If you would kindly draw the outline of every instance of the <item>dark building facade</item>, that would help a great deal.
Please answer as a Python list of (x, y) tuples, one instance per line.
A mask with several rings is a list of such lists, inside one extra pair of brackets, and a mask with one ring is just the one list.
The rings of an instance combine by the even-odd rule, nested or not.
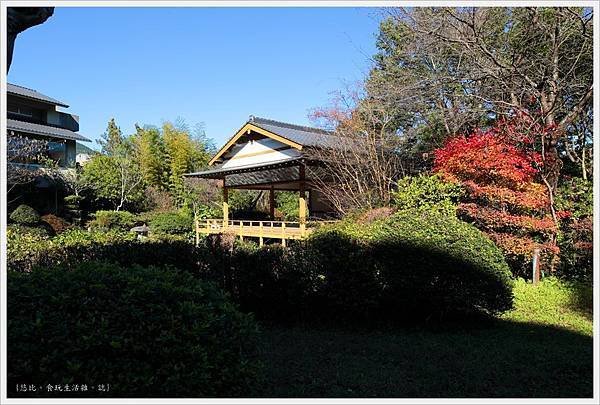
[(87, 138), (79, 134), (79, 116), (60, 111), (60, 107), (67, 109), (69, 105), (31, 89), (8, 83), (7, 88), (7, 131), (9, 136), (13, 135), (36, 139), (41, 139), (48, 142), (48, 157), (57, 162), (60, 167), (67, 168), (74, 168), (76, 161), (76, 141), (90, 142)]

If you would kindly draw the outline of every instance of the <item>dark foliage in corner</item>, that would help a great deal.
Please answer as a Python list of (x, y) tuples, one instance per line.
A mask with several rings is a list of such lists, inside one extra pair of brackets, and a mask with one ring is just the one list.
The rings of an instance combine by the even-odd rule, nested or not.
[(71, 384), (84, 381), (89, 384), (110, 383), (110, 396), (210, 397), (215, 396), (238, 396), (249, 391), (255, 383), (259, 366), (254, 356), (257, 328), (251, 317), (240, 313), (221, 291), (213, 285), (194, 278), (191, 274), (166, 267), (123, 267), (89, 262), (68, 271), (62, 268), (37, 269), (29, 274), (10, 272), (8, 286), (8, 380), (11, 387), (23, 381), (33, 384)]

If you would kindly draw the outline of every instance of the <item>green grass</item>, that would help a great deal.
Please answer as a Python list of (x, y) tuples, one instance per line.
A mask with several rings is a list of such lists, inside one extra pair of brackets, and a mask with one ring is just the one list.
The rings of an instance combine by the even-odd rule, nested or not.
[(562, 282), (556, 279), (550, 278), (535, 286), (521, 279), (516, 282), (514, 287), (515, 309), (502, 318), (516, 322), (533, 323), (544, 325), (550, 325), (563, 328), (586, 335), (592, 336), (593, 328), (593, 320), (592, 307), (593, 301), (592, 288), (584, 284)]
[(438, 328), (415, 328), (369, 331), (319, 327), (266, 327), (263, 333), (261, 356), (265, 366), (265, 380), (258, 395), (269, 397), (591, 397), (593, 368), (591, 304), (591, 289), (548, 280), (536, 286), (519, 281), (515, 288), (515, 309), (498, 320), (476, 324)]

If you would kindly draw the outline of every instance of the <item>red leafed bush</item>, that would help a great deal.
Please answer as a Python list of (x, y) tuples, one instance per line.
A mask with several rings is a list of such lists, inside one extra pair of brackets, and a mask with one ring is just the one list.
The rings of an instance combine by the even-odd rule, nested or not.
[(515, 275), (529, 276), (530, 261), (535, 248), (540, 248), (544, 257), (542, 261), (546, 266), (545, 271), (553, 270), (557, 262), (558, 249), (554, 241), (557, 230), (556, 225), (549, 212), (549, 198), (545, 186), (537, 181), (539, 176), (541, 165), (540, 155), (535, 149), (535, 140), (540, 138), (545, 128), (532, 122), (526, 114), (518, 114), (511, 119), (499, 119), (495, 125), (486, 130), (477, 129), (471, 134), (458, 136), (448, 140), (444, 146), (435, 151), (434, 171), (446, 178), (461, 183), (467, 193), (457, 210), (457, 214), (490, 235), (503, 250)]
[(48, 214), (41, 217), (41, 220), (49, 225), (53, 229), (54, 233), (58, 234), (63, 232), (71, 226), (69, 222), (62, 218), (52, 214)]
[(507, 187), (511, 189), (520, 190), (528, 183), (532, 181), (537, 172), (532, 154), (527, 153), (505, 142), (496, 135), (492, 130), (484, 132), (477, 131), (469, 136), (459, 136), (452, 138), (442, 148), (435, 150), (435, 169), (441, 172), (452, 176), (459, 180), (470, 180), (476, 183)]

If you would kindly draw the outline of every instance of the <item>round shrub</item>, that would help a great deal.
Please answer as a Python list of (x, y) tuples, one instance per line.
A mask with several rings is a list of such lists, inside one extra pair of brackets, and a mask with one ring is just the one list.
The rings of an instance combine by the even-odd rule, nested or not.
[(52, 214), (48, 214), (41, 217), (41, 221), (51, 227), (55, 234), (61, 233), (68, 229), (71, 225), (64, 219)]
[(150, 221), (149, 225), (152, 232), (177, 235), (178, 234), (186, 234), (191, 232), (193, 228), (193, 220), (191, 216), (176, 212), (165, 212), (156, 214)]
[(500, 250), (481, 232), (474, 227), (452, 216), (420, 210), (404, 210), (396, 213), (387, 219), (375, 221), (369, 224), (346, 221), (319, 229), (312, 234), (307, 243), (310, 260), (305, 266), (323, 280), (319, 290), (323, 309), (335, 316), (369, 319), (382, 317), (387, 319), (414, 318), (429, 319), (433, 317), (442, 318), (447, 315), (474, 313), (498, 314), (512, 308), (512, 281), (509, 268)]
[(87, 224), (93, 229), (99, 229), (103, 230), (112, 229), (118, 229), (127, 231), (133, 227), (135, 223), (136, 217), (134, 214), (126, 211), (107, 211), (101, 210), (93, 213), (94, 219)]
[(11, 213), (9, 217), (11, 221), (17, 224), (26, 225), (37, 225), (40, 221), (40, 216), (36, 210), (29, 206), (24, 204), (21, 204)]
[(213, 285), (199, 280), (187, 273), (167, 267), (122, 267), (98, 263), (85, 263), (70, 271), (59, 268), (41, 268), (27, 274), (8, 272), (8, 382), (12, 386), (23, 381), (32, 384), (110, 383), (112, 396), (189, 396), (193, 397), (238, 396), (249, 393), (258, 371), (258, 364), (255, 359), (255, 340), (257, 328), (252, 318), (237, 311), (224, 294)]

